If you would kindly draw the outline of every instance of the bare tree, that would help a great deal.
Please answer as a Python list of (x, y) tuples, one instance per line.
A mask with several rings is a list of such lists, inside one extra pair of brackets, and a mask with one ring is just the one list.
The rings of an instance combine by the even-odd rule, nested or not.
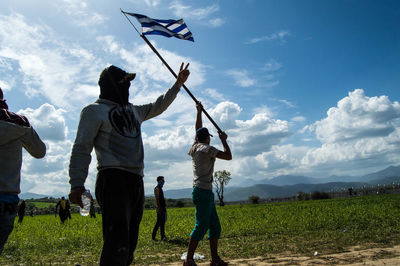
[(229, 171), (223, 170), (221, 171), (217, 171), (214, 173), (214, 177), (213, 182), (216, 188), (216, 190), (219, 200), (219, 204), (220, 206), (224, 206), (225, 204), (223, 200), (223, 196), (224, 188), (229, 182), (231, 179), (231, 175)]

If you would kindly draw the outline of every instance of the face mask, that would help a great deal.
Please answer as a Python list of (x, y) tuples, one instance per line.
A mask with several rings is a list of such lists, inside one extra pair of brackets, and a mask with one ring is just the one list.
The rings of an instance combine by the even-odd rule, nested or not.
[(121, 100), (123, 104), (127, 104), (129, 100), (129, 95), (130, 81), (129, 81), (119, 84), (119, 91), (121, 95)]

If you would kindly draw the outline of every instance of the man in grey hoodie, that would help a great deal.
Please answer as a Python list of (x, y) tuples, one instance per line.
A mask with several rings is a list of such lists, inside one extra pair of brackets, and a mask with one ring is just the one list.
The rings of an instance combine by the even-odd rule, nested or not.
[(182, 62), (176, 82), (165, 94), (158, 97), (155, 102), (143, 105), (134, 105), (129, 102), (129, 91), (130, 83), (135, 77), (135, 73), (128, 73), (113, 65), (104, 69), (99, 77), (100, 94), (99, 99), (82, 110), (75, 141), (72, 149), (69, 170), (71, 189), (69, 197), (72, 203), (82, 205), (81, 195), (85, 190), (84, 184), (88, 174), (88, 169), (91, 159), (91, 152), (94, 146), (96, 154), (98, 171), (95, 192), (96, 198), (102, 211), (103, 235), (103, 248), (100, 260), (100, 265), (129, 265), (133, 260), (133, 254), (136, 247), (143, 211), (144, 195), (143, 179), (144, 157), (141, 129), (142, 122), (159, 115), (166, 110), (173, 101), (190, 74), (187, 63), (185, 69)]
[(14, 221), (16, 215), (19, 199), (18, 195), (20, 192), (20, 174), (22, 162), (22, 148), (29, 152), (34, 158), (44, 158), (46, 151), (46, 147), (36, 132), (30, 124), (26, 117), (16, 114), (8, 110), (8, 106), (5, 99), (3, 99), (3, 93), (0, 87), (0, 255), (2, 252), (5, 244), (9, 236), (13, 229)]

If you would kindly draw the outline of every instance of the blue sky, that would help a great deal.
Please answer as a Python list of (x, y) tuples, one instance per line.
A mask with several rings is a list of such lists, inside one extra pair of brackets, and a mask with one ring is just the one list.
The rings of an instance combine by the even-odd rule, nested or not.
[[(131, 86), (130, 101), (137, 104), (148, 103), (167, 90), (174, 82), (173, 77), (150, 50), (121, 13), (120, 9), (160, 19), (183, 18), (194, 36), (195, 42), (155, 36), (148, 37), (176, 72), (181, 62), (190, 62), (191, 73), (187, 85), (222, 129), (226, 131), (233, 153), (233, 161), (217, 161), (215, 170), (227, 169), (232, 175), (232, 185), (240, 184), (244, 178), (263, 179), (286, 174), (306, 175), (321, 178), (333, 175), (361, 175), (400, 163), (400, 21), (400, 3), (396, 1), (297, 1), (293, 0), (273, 1), (251, 0), (245, 1), (198, 1), (124, 0), (109, 1), (77, 0), (37, 1), (3, 0), (0, 4), (0, 83), (11, 110), (27, 116), (47, 145), (48, 153), (44, 159), (36, 160), (24, 155), (21, 191), (49, 194), (68, 194), (68, 167), (71, 148), (75, 136), (80, 110), (98, 98), (99, 90), (97, 84), (99, 74), (104, 67), (113, 64), (138, 74)], [(165, 189), (190, 188), (192, 180), (191, 162), (187, 152), (194, 138), (195, 105), (183, 89), (175, 101), (164, 114), (143, 124), (143, 135), (145, 150), (145, 186), (148, 193), (154, 188), (156, 175), (166, 176)], [(96, 167), (94, 153), (86, 186), (94, 191)], [(211, 141), (218, 148), (222, 148), (218, 137)], [(216, 129), (204, 118), (206, 124), (215, 135)], [(137, 21), (132, 17), (132, 21), (139, 28)]]

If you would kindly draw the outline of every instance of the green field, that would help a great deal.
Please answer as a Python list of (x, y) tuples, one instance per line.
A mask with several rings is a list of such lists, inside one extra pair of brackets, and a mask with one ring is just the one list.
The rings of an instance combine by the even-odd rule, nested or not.
[(34, 206), (38, 209), (49, 208), (50, 206), (55, 207), (56, 205), (56, 203), (48, 202), (39, 202), (33, 201), (30, 203), (34, 204)]
[[(225, 259), (260, 257), (271, 258), (280, 253), (287, 252), (310, 255), (317, 249), (320, 254), (345, 251), (347, 247), (356, 245), (367, 246), (392, 246), (400, 243), (400, 195), (373, 195), (375, 196), (355, 197), (351, 198), (248, 205), (230, 205), (223, 207), (217, 207), (222, 227), (222, 234), (220, 242), (220, 255)], [(92, 219), (74, 214), (71, 220), (62, 225), (57, 217), (49, 215), (26, 217), (23, 224), (17, 224), (6, 245), (0, 261), (0, 265), (31, 265), (35, 264), (90, 265), (97, 265), (102, 243), (101, 216)], [(141, 265), (178, 261), (182, 253), (186, 251), (189, 236), (194, 224), (194, 208), (176, 208), (168, 210), (168, 220), (166, 226), (167, 242), (151, 242), (151, 232), (156, 219), (155, 210), (146, 210), (142, 221), (138, 247), (135, 253), (135, 263)], [(201, 241), (197, 252), (206, 256), (205, 261), (209, 260), (208, 241)]]

